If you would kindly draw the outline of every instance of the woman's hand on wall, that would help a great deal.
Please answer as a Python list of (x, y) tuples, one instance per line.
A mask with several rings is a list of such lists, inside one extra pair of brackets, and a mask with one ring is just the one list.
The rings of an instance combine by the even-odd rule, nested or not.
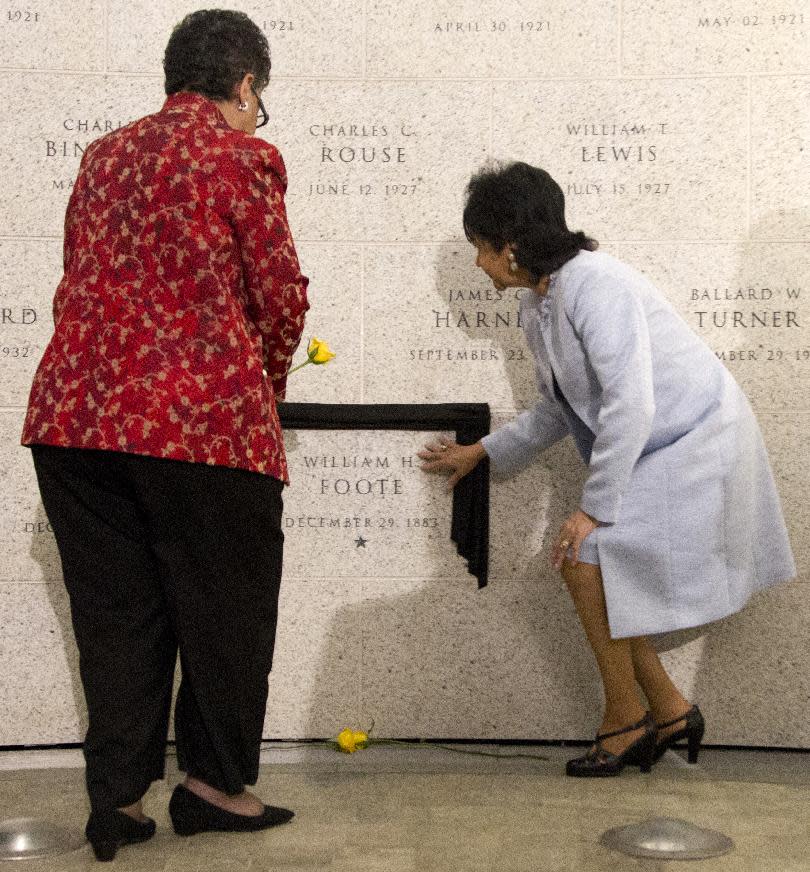
[(564, 560), (570, 549), (572, 553), (571, 563), (575, 565), (578, 561), (580, 547), (584, 539), (599, 525), (598, 521), (581, 510), (576, 510), (563, 524), (554, 545), (552, 553), (552, 564), (558, 571), (562, 566)]
[(425, 462), (419, 468), (424, 471), (435, 474), (449, 475), (447, 490), (451, 491), (460, 480), (473, 469), (487, 454), (482, 444), (478, 442), (472, 445), (460, 445), (453, 441), (444, 440), (429, 443), (416, 455)]

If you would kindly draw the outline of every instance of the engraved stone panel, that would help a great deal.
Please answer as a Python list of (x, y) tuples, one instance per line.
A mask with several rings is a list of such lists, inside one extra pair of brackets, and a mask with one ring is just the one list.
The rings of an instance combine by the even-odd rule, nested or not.
[(375, 732), (383, 736), (411, 735), (456, 738), (585, 738), (591, 733), (600, 695), (597, 675), (571, 600), (559, 580), (554, 586), (493, 580), (486, 589), (471, 592), (462, 579), (444, 582), (416, 581), (392, 581), (383, 586), (365, 583), (363, 601), (345, 621), (360, 622), (363, 629), (362, 723), (375, 722)]
[(488, 402), (509, 408), (523, 408), (536, 397), (533, 365), (518, 318), (519, 298), (525, 289), (496, 290), (488, 277), (474, 265), (475, 248), (465, 241), (454, 245), (430, 246), (370, 247), (366, 250), (364, 323), (365, 327), (364, 356), (366, 402)]
[(361, 372), (362, 349), (359, 335), (362, 323), (362, 250), (356, 246), (326, 245), (310, 243), (296, 246), (302, 270), (309, 278), (308, 297), (310, 303), (304, 334), (293, 361), (293, 367), (305, 361), (309, 341), (313, 336), (325, 341), (337, 356), (325, 366), (308, 365), (301, 371), (289, 376), (286, 398), (287, 402), (358, 403), (363, 402)]
[(16, 122), (4, 125), (0, 131), (0, 150), (4, 156), (4, 196), (0, 205), (0, 226), (6, 235), (45, 236), (62, 234), (65, 210), (84, 150), (91, 141), (145, 114), (159, 110), (164, 100), (158, 80), (143, 78), (42, 74), (0, 73), (0, 88), (6, 96), (6, 110)]
[(0, 240), (0, 406), (24, 406), (27, 402), (34, 373), (53, 331), (52, 298), (62, 273), (61, 240)]
[(682, 0), (678, 3), (661, 3), (654, 0), (625, 0), (623, 7), (622, 72), (629, 75), (685, 75), (721, 73), (770, 73), (782, 71), (797, 72), (810, 69), (810, 11), (802, 0), (789, 0), (785, 3), (768, 0), (718, 0), (708, 3), (703, 0)]
[(384, 77), (461, 77), (514, 76), (517, 69), (522, 76), (556, 77), (580, 75), (615, 74), (618, 60), (618, 17), (616, 1), (557, 2), (552, 5), (538, 6), (514, 0), (460, 0), (426, 3), (421, 0), (375, 0), (369, 6), (367, 55), (369, 75)]
[(747, 139), (745, 79), (731, 79), (578, 81), (574, 82), (495, 82), (495, 103), (510, 123), (495, 127), (493, 152), (496, 157), (526, 161), (547, 169), (560, 185), (566, 197), (568, 224), (575, 229), (581, 228), (598, 239), (671, 239), (742, 238), (746, 230), (746, 187)]
[(103, 70), (105, 41), (105, 0), (76, 0), (70, 3), (60, 3), (53, 0), (1, 0), (0, 5), (0, 67), (35, 69), (65, 69), (89, 71)]
[(360, 624), (352, 626), (344, 617), (356, 611), (362, 597), (361, 582), (354, 579), (336, 579), (322, 569), (321, 573), (308, 579), (284, 579), (282, 583), (276, 644), (269, 684), (267, 712), (263, 734), (266, 738), (319, 737), (333, 736), (349, 723), (357, 723), (360, 706), (360, 667), (362, 660), (362, 641)]
[[(445, 480), (419, 471), (418, 449), (441, 434), (388, 431), (334, 431), (286, 430), (285, 437), (292, 486), (284, 494), (285, 570), (287, 577), (313, 579), (327, 576), (341, 578), (375, 576), (429, 577), (466, 575), (466, 565), (450, 539), (451, 496), (445, 492)], [(475, 587), (475, 579), (469, 575), (470, 587)]]
[(690, 327), (704, 339), (729, 368), (757, 409), (776, 409), (810, 408), (810, 288), (807, 283), (810, 272), (810, 251), (806, 245), (777, 243), (725, 244), (639, 244), (621, 246), (619, 256), (647, 275), (686, 320)]
[(78, 674), (78, 657), (71, 625), (68, 597), (62, 584), (0, 583), (0, 660), (5, 666), (0, 672), (0, 697), (3, 701), (3, 716), (0, 720), (0, 745), (70, 743), (82, 741), (86, 727), (86, 711)]
[[(552, 172), (566, 195), (569, 223), (647, 274), (732, 371), (754, 404), (767, 446), (799, 570), (799, 581), (761, 593), (737, 616), (660, 641), (674, 678), (707, 712), (709, 743), (810, 746), (807, 722), (810, 554), (806, 436), (810, 419), (810, 346), (805, 301), (809, 271), (810, 18), (804, 0), (654, 3), (650, 0), (558, 1), (547, 8), (515, 1), (248, 0), (240, 5), (268, 34), (273, 60), (272, 81), (264, 96), (272, 123), (259, 133), (280, 147), (289, 171), (288, 209), (312, 303), (297, 364), (311, 335), (327, 340), (338, 356), (328, 367), (308, 367), (290, 377), (288, 400), (317, 402), (490, 402), (495, 429), (537, 398), (533, 365), (517, 320), (517, 295), (496, 293), (462, 235), (464, 185), (489, 155), (539, 164)], [(450, 539), (451, 501), (442, 478), (421, 473), (416, 452), (437, 433), (288, 430), (292, 485), (285, 493), (286, 561), (265, 734), (273, 738), (330, 736), (347, 724), (375, 725), (375, 734), (482, 738), (590, 738), (602, 709), (599, 678), (569, 596), (549, 561), (553, 535), (578, 502), (586, 470), (570, 439), (553, 446), (517, 477), (491, 483), (490, 586), (480, 591)], [(64, 209), (87, 143), (163, 105), (162, 54), (173, 25), (201, 4), (192, 0), (77, 0), (73, 4), (0, 0), (0, 81), (9, 121), (0, 132), (4, 163), (0, 227), (0, 457), (4, 473), (0, 520), (5, 552), (0, 575), (0, 696), (7, 704), (0, 725), (0, 744), (80, 742), (85, 725), (76, 654), (55, 542), (42, 507), (29, 452), (18, 444), (32, 374), (52, 330), (51, 299), (60, 275)]]
[(288, 207), (292, 229), (299, 239), (363, 241), (437, 241), (459, 237), (463, 192), (471, 172), (483, 162), (489, 137), (489, 86), (484, 83), (450, 83), (440, 86), (405, 82), (391, 83), (279, 81), (273, 84), (269, 104), (270, 124), (258, 132), (279, 147), (289, 170)]
[(752, 130), (751, 237), (757, 239), (809, 240), (810, 236), (810, 115), (807, 108), (810, 103), (810, 77), (766, 78), (752, 80), (751, 121)]
[(4, 546), (3, 566), (0, 570), (0, 580), (50, 581), (61, 578), (61, 567), (54, 537), (40, 499), (30, 450), (19, 445), (25, 410), (0, 412), (0, 467), (4, 472), (4, 486), (0, 491), (0, 529)]
[[(353, 0), (331, 0), (325, 10), (321, 0), (272, 0), (263, 2), (248, 0), (237, 4), (238, 10), (247, 14), (265, 33), (269, 41), (272, 65), (271, 77), (314, 76), (344, 77), (360, 75), (362, 71), (364, 22), (363, 5)], [(205, 7), (195, 0), (174, 0), (157, 4), (148, 0), (110, 0), (110, 69), (116, 71), (162, 73), (163, 53), (173, 28), (189, 13)]]

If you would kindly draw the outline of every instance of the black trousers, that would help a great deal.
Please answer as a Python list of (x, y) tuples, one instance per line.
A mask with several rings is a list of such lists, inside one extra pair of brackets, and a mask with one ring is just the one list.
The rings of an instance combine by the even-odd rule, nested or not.
[(33, 446), (33, 454), (42, 500), (58, 544), (80, 658), (80, 672), (90, 718), (84, 748), (88, 794), (94, 811), (122, 807), (139, 800), (153, 780), (162, 778), (176, 659), (179, 648), (182, 676), (175, 708), (175, 730), (179, 768), (230, 795), (257, 781), (260, 748), (275, 638), (283, 550), (281, 481), (248, 471), (113, 452)]

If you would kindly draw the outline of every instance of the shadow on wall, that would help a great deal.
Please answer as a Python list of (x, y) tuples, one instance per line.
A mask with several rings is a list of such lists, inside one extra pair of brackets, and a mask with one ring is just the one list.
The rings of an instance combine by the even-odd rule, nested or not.
[[(461, 579), (408, 580), (379, 578), (364, 584), (362, 602), (336, 610), (325, 635), (309, 698), (310, 718), (306, 728), (310, 735), (333, 735), (344, 726), (368, 728), (373, 722), (375, 736), (387, 737), (502, 739), (573, 739), (592, 734), (598, 714), (593, 700), (598, 699), (598, 683), (568, 595), (558, 588), (544, 591), (538, 584), (495, 581), (479, 592), (472, 577)], [(347, 650), (359, 646), (362, 651), (360, 663), (347, 665), (358, 672), (359, 715), (353, 701), (341, 705), (329, 688), (330, 674)], [(569, 640), (570, 650), (566, 651), (563, 640)]]
[[(469, 371), (470, 394), (476, 401), (487, 402), (494, 408), (525, 408), (536, 402), (537, 392), (534, 380), (534, 366), (518, 321), (520, 295), (532, 292), (527, 289), (506, 288), (499, 292), (485, 273), (475, 266), (475, 248), (465, 241), (438, 246), (435, 268), (434, 289), (436, 295), (436, 324), (440, 337), (445, 330), (449, 338), (461, 332), (470, 340), (452, 350), (482, 352), (487, 356), (497, 356), (498, 366), (471, 361), (444, 362), (442, 366), (459, 366)], [(506, 377), (497, 384), (487, 383), (488, 374), (501, 370)], [(442, 395), (441, 384), (437, 382), (437, 400), (450, 402), (454, 399)], [(493, 395), (494, 391), (508, 389), (511, 395)], [(453, 346), (449, 339), (440, 346)]]
[[(502, 299), (489, 278), (474, 263), (474, 248), (468, 243), (440, 245), (435, 272), (435, 290), (438, 298), (449, 312), (450, 322), (468, 338), (465, 348), (488, 348), (497, 355), (503, 378), (493, 383), (483, 378), (474, 383), (476, 400), (489, 403), (493, 411), (493, 428), (500, 426), (537, 402), (538, 394), (534, 362), (518, 320), (521, 294), (533, 292), (529, 289), (504, 289)], [(508, 481), (493, 476), (491, 528), (491, 575), (503, 573), (510, 578), (529, 580), (542, 576), (549, 563), (551, 539), (567, 516), (576, 508), (585, 478), (586, 469), (571, 439), (566, 439), (538, 457), (532, 469)], [(463, 363), (475, 377), (476, 363)]]
[[(543, 568), (548, 544), (531, 552), (522, 581), (514, 584), (495, 577), (490, 588), (480, 592), (465, 590), (460, 582), (441, 580), (420, 581), (393, 582), (388, 594), (384, 578), (373, 581), (373, 591), (362, 604), (338, 611), (322, 654), (326, 663), (338, 654), (341, 639), (360, 633), (362, 649), (361, 708), (365, 716), (375, 718), (379, 735), (493, 738), (584, 738), (590, 736), (598, 713), (599, 685), (584, 638), (565, 592), (550, 585), (549, 572)], [(657, 637), (656, 642), (678, 683), (703, 707), (709, 726), (706, 738), (709, 743), (808, 747), (810, 738), (805, 715), (810, 697), (809, 633), (810, 613), (805, 584), (792, 584), (758, 594), (741, 613), (714, 624)], [(548, 468), (545, 542), (575, 505), (580, 481), (573, 473), (572, 446), (563, 443), (537, 461)], [(768, 286), (755, 250), (743, 246), (735, 286)], [(437, 269), (438, 291), (459, 279), (458, 249), (448, 245)], [(537, 493), (524, 492), (522, 507), (507, 519), (493, 517), (493, 554), (497, 560), (499, 530), (530, 515)], [(521, 395), (524, 374), (517, 361), (506, 369), (514, 397)], [(315, 712), (321, 704), (318, 677), (311, 702)], [(482, 338), (481, 328), (462, 327), (472, 339)], [(788, 260), (779, 274), (791, 275)], [(499, 501), (495, 484), (493, 506)]]

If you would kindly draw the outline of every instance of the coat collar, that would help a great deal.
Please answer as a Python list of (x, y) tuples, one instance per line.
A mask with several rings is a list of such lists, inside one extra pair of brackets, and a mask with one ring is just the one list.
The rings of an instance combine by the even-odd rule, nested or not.
[(191, 92), (179, 92), (168, 96), (160, 112), (171, 115), (182, 115), (192, 116), (200, 122), (209, 124), (214, 127), (218, 127), (230, 130), (231, 129), (221, 112), (214, 102), (200, 94)]
[[(541, 295), (531, 288), (526, 288), (522, 300), (527, 301), (523, 304), (535, 308), (542, 312), (547, 310), (556, 297), (556, 292), (559, 282), (559, 271), (551, 274), (548, 288), (545, 294)], [(561, 269), (566, 269), (564, 265)]]
[[(561, 372), (560, 357), (561, 353), (559, 332), (557, 328), (561, 315), (560, 311), (563, 299), (560, 290), (560, 272), (552, 273), (546, 294), (541, 295), (528, 288), (521, 302), (523, 308), (523, 318), (527, 320), (528, 311), (532, 311), (536, 322), (544, 349), (546, 360), (540, 371), (550, 396), (554, 396), (554, 387), (553, 378), (556, 377), (558, 383), (565, 381), (565, 374)], [(565, 269), (566, 264), (560, 270)]]

